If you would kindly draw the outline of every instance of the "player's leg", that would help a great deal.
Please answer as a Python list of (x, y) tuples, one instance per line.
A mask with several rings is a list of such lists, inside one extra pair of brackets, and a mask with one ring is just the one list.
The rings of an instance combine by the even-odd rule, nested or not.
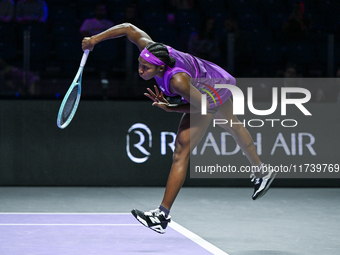
[(185, 114), (182, 119), (180, 123), (176, 138), (175, 144), (175, 148), (173, 156), (173, 161), (168, 179), (164, 196), (161, 205), (170, 210), (175, 199), (179, 191), (182, 186), (186, 176), (190, 154), (199, 142), (206, 131), (213, 117), (213, 113), (209, 113), (206, 115), (202, 115), (199, 113), (194, 114)]
[[(253, 177), (252, 181), (254, 181), (254, 192), (252, 198), (253, 200), (257, 199), (261, 197), (266, 193), (275, 177), (275, 173), (271, 172), (263, 172), (262, 170), (263, 166), (257, 153), (252, 137), (248, 131), (233, 113), (233, 105), (230, 97), (219, 109), (217, 113), (215, 114), (215, 118), (224, 119), (228, 120), (228, 123), (220, 126), (233, 136), (233, 137), (244, 153), (253, 167), (258, 167), (251, 177)], [(241, 124), (234, 124), (239, 123)]]
[[(244, 153), (248, 159), (252, 166), (257, 166), (261, 164), (261, 162), (256, 150), (252, 137), (248, 131), (233, 113), (233, 105), (230, 97), (218, 110), (214, 117), (217, 119), (226, 119), (229, 123), (219, 125), (230, 134), (231, 134)], [(231, 122), (233, 123), (231, 126)]]
[(195, 114), (184, 114), (181, 120), (178, 130), (175, 142), (175, 148), (173, 156), (173, 161), (167, 183), (164, 196), (160, 207), (154, 210), (145, 212), (136, 209), (132, 209), (132, 213), (140, 223), (159, 233), (165, 233), (165, 230), (170, 219), (169, 211), (176, 197), (182, 186), (186, 176), (188, 165), (189, 157), (192, 150), (198, 143), (208, 127), (213, 117), (213, 113), (209, 113), (203, 117), (200, 113)]

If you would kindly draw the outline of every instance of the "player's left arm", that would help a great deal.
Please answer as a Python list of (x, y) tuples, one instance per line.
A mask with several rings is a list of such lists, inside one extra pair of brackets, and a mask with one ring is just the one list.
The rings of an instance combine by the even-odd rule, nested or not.
[[(170, 83), (170, 93), (177, 94), (183, 97), (189, 104), (169, 104), (168, 102), (164, 102), (164, 100), (156, 100), (153, 104), (169, 112), (193, 113), (201, 111), (201, 94), (198, 89), (193, 86), (190, 81), (191, 79), (189, 75), (185, 73), (177, 73), (171, 78)], [(209, 107), (208, 103), (206, 107)]]

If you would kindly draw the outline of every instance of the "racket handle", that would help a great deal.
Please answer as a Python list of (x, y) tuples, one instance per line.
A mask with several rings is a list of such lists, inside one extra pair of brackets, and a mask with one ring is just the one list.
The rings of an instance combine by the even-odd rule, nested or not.
[(85, 50), (82, 57), (80, 65), (80, 67), (84, 67), (87, 60), (89, 54), (89, 50)]

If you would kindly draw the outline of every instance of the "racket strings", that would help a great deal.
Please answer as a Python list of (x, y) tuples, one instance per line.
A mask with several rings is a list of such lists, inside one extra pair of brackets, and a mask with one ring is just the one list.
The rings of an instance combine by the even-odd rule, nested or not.
[(77, 101), (79, 87), (77, 86), (75, 86), (71, 92), (65, 104), (62, 114), (62, 119), (61, 117), (62, 122), (61, 124), (65, 123), (67, 121), (71, 114)]

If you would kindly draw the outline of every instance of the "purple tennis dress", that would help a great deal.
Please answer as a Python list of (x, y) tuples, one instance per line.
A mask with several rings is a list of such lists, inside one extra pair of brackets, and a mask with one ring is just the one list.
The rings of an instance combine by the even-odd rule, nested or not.
[[(163, 77), (164, 78), (155, 77), (156, 82), (165, 95), (170, 96), (177, 96), (177, 94), (172, 94), (169, 89), (169, 83), (172, 76), (177, 73), (182, 72), (187, 73), (192, 78), (191, 82), (201, 93), (207, 94), (207, 99), (209, 103), (210, 109), (217, 107), (224, 103), (231, 95), (230, 90), (224, 88), (222, 89), (215, 89), (215, 84), (223, 84), (236, 85), (236, 81), (234, 77), (217, 65), (213, 63), (193, 56), (187, 53), (184, 53), (167, 46), (170, 56), (176, 59), (176, 63), (174, 67), (170, 68), (168, 65)], [(187, 103), (183, 97), (182, 102)]]

